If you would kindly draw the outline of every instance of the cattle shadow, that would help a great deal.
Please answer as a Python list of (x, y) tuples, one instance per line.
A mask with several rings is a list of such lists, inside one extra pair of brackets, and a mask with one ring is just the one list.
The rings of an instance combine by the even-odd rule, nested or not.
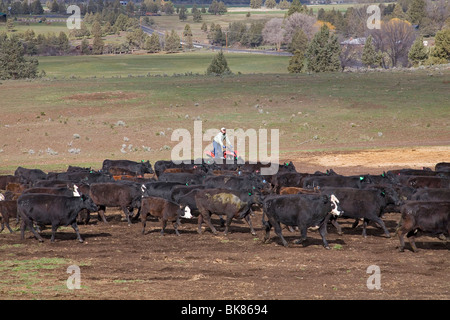
[[(55, 234), (55, 242), (74, 241), (78, 242), (76, 233), (74, 231), (73, 233), (69, 231), (57, 231)], [(80, 233), (81, 238), (85, 241), (88, 239), (93, 238), (106, 237), (112, 237), (112, 234), (103, 232), (99, 233), (84, 233), (80, 232)], [(51, 241), (51, 235), (52, 237), (51, 231), (47, 232), (43, 232), (39, 235), (45, 240)], [(29, 238), (31, 238), (35, 239), (35, 238), (31, 233)]]
[[(312, 232), (308, 232), (306, 240), (299, 244), (293, 243), (296, 241), (301, 239), (301, 234), (297, 231), (287, 234), (283, 231), (283, 236), (287, 242), (289, 246), (293, 248), (300, 247), (318, 246), (323, 247), (323, 241), (318, 232), (317, 231), (317, 235)], [(347, 243), (342, 239), (327, 239), (328, 245), (331, 249), (334, 246), (343, 246)], [(281, 239), (275, 234), (271, 234), (270, 242), (274, 242), (282, 246), (283, 246)]]

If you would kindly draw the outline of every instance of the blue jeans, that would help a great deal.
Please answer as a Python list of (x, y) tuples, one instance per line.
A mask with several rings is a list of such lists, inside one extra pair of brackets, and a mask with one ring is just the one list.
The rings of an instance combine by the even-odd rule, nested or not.
[(221, 146), (215, 141), (213, 141), (213, 148), (214, 148), (213, 152), (216, 159), (222, 157), (223, 157), (223, 150)]

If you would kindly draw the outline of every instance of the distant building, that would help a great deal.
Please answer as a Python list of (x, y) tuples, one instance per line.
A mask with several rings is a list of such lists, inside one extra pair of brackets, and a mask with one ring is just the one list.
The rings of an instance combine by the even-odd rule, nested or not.
[(360, 46), (364, 46), (366, 41), (366, 38), (364, 37), (360, 37), (362, 38), (351, 38), (341, 42), (340, 44), (343, 45)]

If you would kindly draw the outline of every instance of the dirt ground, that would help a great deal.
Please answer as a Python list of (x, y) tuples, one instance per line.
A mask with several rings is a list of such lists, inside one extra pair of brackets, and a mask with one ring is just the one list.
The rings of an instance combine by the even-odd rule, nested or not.
[[(399, 217), (399, 213), (388, 213), (383, 217), (392, 237), (386, 239), (381, 229), (371, 223), (368, 228), (368, 237), (363, 239), (361, 226), (352, 229), (353, 221), (340, 219), (344, 234), (339, 236), (333, 226), (329, 225), (327, 238), (331, 249), (325, 250), (318, 231), (309, 231), (306, 246), (293, 244), (300, 234), (282, 230), (290, 246), (286, 249), (272, 230), (270, 243), (262, 243), (264, 233), (261, 222), (261, 211), (256, 211), (252, 220), (258, 236), (252, 236), (246, 223), (233, 219), (230, 235), (224, 236), (222, 227), (216, 237), (207, 227), (200, 236), (196, 231), (196, 220), (183, 220), (178, 238), (169, 223), (165, 236), (160, 236), (160, 223), (154, 219), (147, 223), (146, 234), (141, 234), (142, 225), (138, 220), (128, 227), (123, 213), (113, 208), (107, 210), (108, 225), (97, 220), (97, 214), (92, 214), (90, 225), (80, 225), (80, 231), (86, 242), (79, 243), (72, 228), (59, 228), (55, 243), (50, 243), (50, 228), (43, 231), (44, 243), (39, 243), (28, 230), (25, 241), (20, 241), (20, 232), (11, 233), (4, 231), (0, 235), (0, 267), (2, 274), (0, 281), (0, 299), (97, 299), (204, 300), (255, 300), (344, 299), (348, 300), (371, 299), (428, 299), (446, 300), (450, 298), (450, 243), (425, 235), (416, 239), (419, 252), (413, 254), (408, 243), (404, 253), (398, 252), (399, 240), (394, 234)], [(299, 154), (294, 163), (303, 173), (332, 168), (341, 174), (378, 173), (387, 168), (433, 166), (437, 162), (450, 159), (450, 147), (424, 147), (414, 148), (371, 150), (352, 152)], [(66, 285), (68, 277), (67, 268), (72, 265), (80, 266), (81, 290), (69, 290)], [(33, 262), (43, 258), (59, 262), (55, 265), (34, 266)], [(379, 271), (379, 283), (374, 280), (377, 275), (372, 268)], [(219, 220), (212, 220), (218, 226)]]

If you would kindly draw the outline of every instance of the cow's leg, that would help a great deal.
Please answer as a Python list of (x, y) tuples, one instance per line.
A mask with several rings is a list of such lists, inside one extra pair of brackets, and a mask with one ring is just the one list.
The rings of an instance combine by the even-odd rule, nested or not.
[(30, 230), (31, 230), (33, 234), (39, 242), (43, 242), (44, 240), (34, 228), (32, 223), (27, 217), (27, 220), (26, 221), (23, 217), (22, 219), (21, 232), (21, 238), (23, 241), (24, 237), (24, 232), (27, 226)]
[(131, 226), (131, 222), (130, 217), (131, 213), (130, 212), (126, 206), (123, 206), (122, 209), (125, 214), (128, 224), (128, 226)]
[(173, 225), (175, 232), (177, 236), (180, 236), (180, 234), (178, 230), (178, 221), (174, 221), (176, 222), (173, 222)]
[(2, 222), (1, 225), (0, 234), (4, 229), (4, 222)]
[(299, 239), (293, 242), (296, 244), (303, 244), (301, 245), (306, 246), (307, 232), (307, 227), (303, 225), (299, 224), (298, 225), (300, 232), (300, 239)]
[[(213, 225), (211, 221), (211, 213), (208, 211), (203, 217), (203, 218), (207, 224), (210, 228), (213, 233), (213, 234), (217, 235), (217, 231)], [(227, 220), (228, 222), (228, 219)], [(228, 226), (228, 223), (227, 224)]]
[(270, 236), (270, 231), (272, 227), (270, 221), (265, 221), (263, 215), (262, 223), (265, 228), (265, 237), (264, 235), (263, 243), (265, 243), (269, 240)]
[(71, 224), (71, 225), (75, 232), (76, 232), (77, 238), (80, 243), (83, 243), (84, 240), (82, 239), (80, 234), (79, 231), (78, 226), (76, 222), (76, 221)]
[(256, 236), (256, 233), (252, 225), (251, 218), (250, 220), (250, 215), (246, 215), (248, 216), (244, 216), (246, 217), (244, 218), (248, 224), (250, 228), (250, 231), (253, 236)]
[(142, 228), (142, 232), (143, 236), (145, 234), (145, 230), (147, 217), (147, 213), (143, 213), (141, 216)]
[(331, 222), (333, 226), (337, 229), (337, 233), (340, 235), (344, 234), (342, 232), (342, 228), (339, 223), (338, 223), (336, 218), (331, 218)]
[[(372, 220), (379, 224), (382, 228), (387, 238), (390, 238), (391, 237), (389, 232), (386, 227), (383, 221), (380, 217), (376, 216), (378, 217), (374, 217)], [(367, 221), (363, 221), (367, 224), (365, 224), (366, 225), (368, 224), (365, 222)]]
[(106, 219), (105, 213), (106, 207), (102, 205), (98, 206), (99, 209), (98, 210), (98, 220), (102, 220), (104, 223), (108, 223)]
[(167, 220), (163, 219), (161, 219), (161, 230), (160, 232), (161, 236), (164, 236), (165, 229), (167, 224)]
[(407, 235), (408, 239), (412, 248), (413, 252), (417, 252), (418, 250), (418, 249), (415, 243), (415, 235), (417, 231), (417, 230), (418, 229), (410, 231)]
[(198, 229), (197, 231), (200, 235), (202, 232), (201, 228), (203, 221), (203, 217), (201, 213), (200, 213), (198, 217)]
[(281, 240), (284, 246), (287, 247), (288, 247), (288, 243), (287, 242), (284, 238), (282, 234), (282, 229), (278, 221), (272, 221), (272, 223), (274, 227), (275, 232)]
[[(9, 224), (9, 221), (7, 221), (5, 222), (6, 226), (10, 232), (11, 233), (15, 232), (11, 229), (11, 228)], [(3, 227), (2, 225), (2, 229), (3, 231)]]
[(321, 235), (323, 243), (323, 245), (326, 249), (330, 249), (330, 248), (326, 239), (326, 236), (327, 232), (326, 227), (327, 223), (326, 222), (322, 224), (319, 229), (319, 234)]
[(52, 223), (52, 230), (51, 241), (52, 243), (55, 242), (55, 238), (56, 232), (58, 228), (58, 225), (53, 225)]
[(226, 236), (228, 235), (229, 227), (231, 223), (233, 216), (231, 215), (227, 215), (225, 226), (225, 228), (224, 235)]
[(397, 234), (400, 242), (399, 250), (400, 252), (404, 252), (404, 248), (405, 244), (404, 239), (404, 231), (402, 227), (401, 227), (397, 230)]

